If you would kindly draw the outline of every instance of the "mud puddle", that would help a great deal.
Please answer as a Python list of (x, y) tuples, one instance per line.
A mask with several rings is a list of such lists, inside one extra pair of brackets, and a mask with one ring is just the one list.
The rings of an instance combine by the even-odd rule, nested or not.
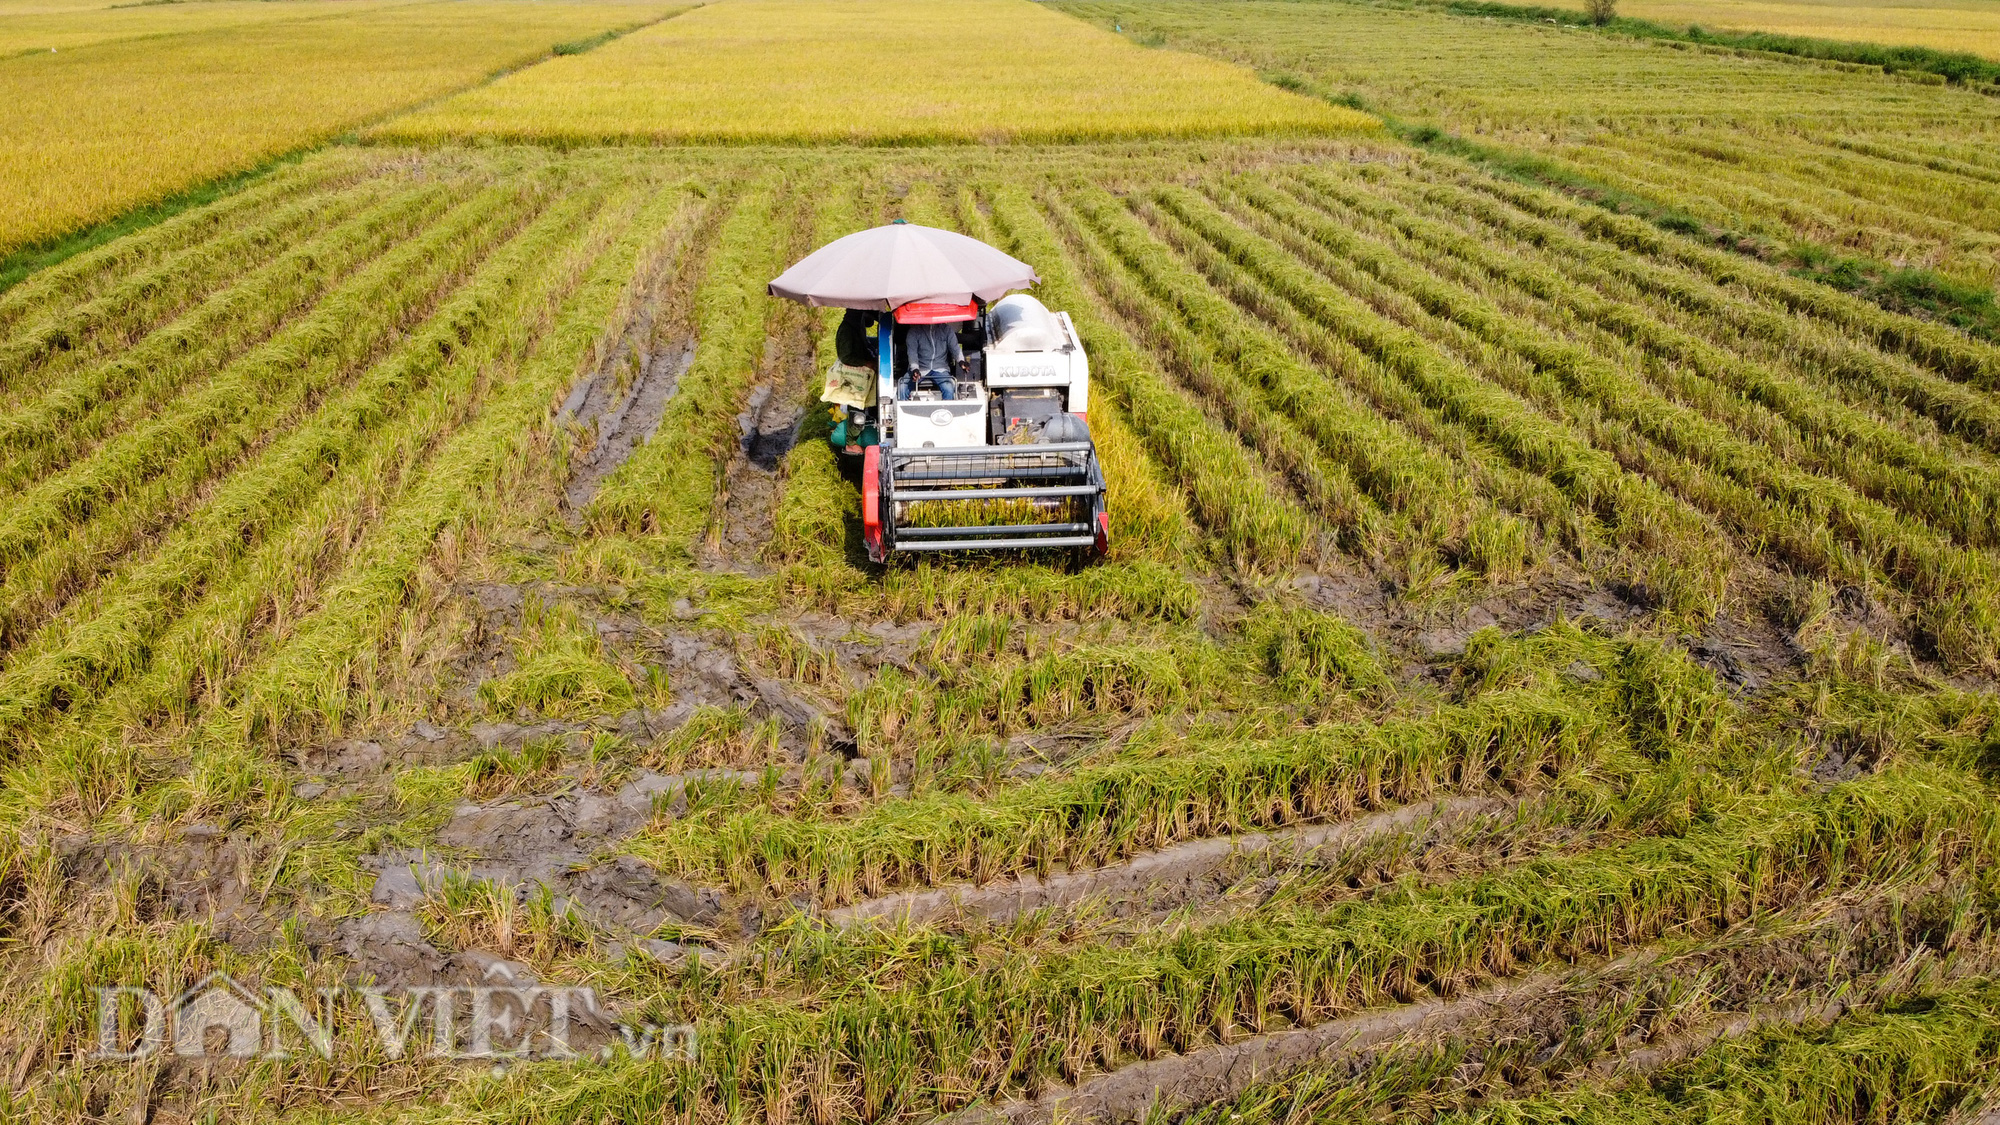
[(740, 445), (743, 456), (752, 467), (765, 472), (774, 472), (796, 443), (807, 410), (797, 396), (779, 395), (772, 384), (766, 383), (754, 389), (738, 421), (742, 435)]
[(775, 534), (776, 509), (783, 490), (783, 462), (796, 443), (807, 412), (808, 397), (817, 385), (812, 335), (813, 321), (800, 307), (787, 303), (773, 312), (757, 379), (738, 414), (739, 450), (722, 473), (708, 535), (708, 566), (757, 573)]

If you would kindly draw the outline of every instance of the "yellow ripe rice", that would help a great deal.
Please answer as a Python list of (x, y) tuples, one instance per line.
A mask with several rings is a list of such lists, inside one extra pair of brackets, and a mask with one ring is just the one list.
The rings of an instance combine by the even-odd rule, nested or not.
[[(1924, 0), (1920, 3), (1884, 3), (1879, 0), (1619, 0), (1618, 14), (1681, 28), (1693, 25), (1706, 29), (1770, 33), (1901, 46), (1919, 46), (1953, 52), (1971, 52), (2000, 60), (2000, 7), (1989, 0)], [(1583, 9), (1583, 0), (1558, 0), (1560, 6)]]
[(492, 73), (546, 56), (554, 45), (649, 21), (674, 10), (668, 4), (564, 0), (466, 0), (355, 8), (325, 0), (303, 0), (295, 7), (321, 18), (229, 26), (160, 37), (138, 38), (0, 59), (0, 186), (0, 250), (47, 238), (331, 137), (389, 112), (474, 83)]
[(965, 0), (945, 6), (906, 0), (721, 0), (584, 55), (554, 60), (377, 127), (374, 137), (424, 141), (466, 136), (573, 141), (660, 140), (690, 142), (873, 143), (1029, 140), (1066, 142), (1116, 138), (1350, 132), (1375, 127), (1373, 117), (1273, 88), (1242, 67), (1178, 52), (1152, 49), (1024, 0)]
[(209, 0), (111, 7), (102, 3), (69, 8), (24, 7), (21, 3), (0, 0), (0, 58), (20, 53), (65, 51), (100, 43), (139, 38), (309, 20), (322, 20), (331, 15), (348, 15), (406, 4), (409, 0), (340, 0), (339, 8), (321, 0)]
[(1005, 526), (1062, 523), (1075, 518), (1068, 505), (1038, 503), (1026, 498), (1009, 499), (923, 500), (909, 503), (900, 522), (903, 526), (923, 528), (966, 526)]

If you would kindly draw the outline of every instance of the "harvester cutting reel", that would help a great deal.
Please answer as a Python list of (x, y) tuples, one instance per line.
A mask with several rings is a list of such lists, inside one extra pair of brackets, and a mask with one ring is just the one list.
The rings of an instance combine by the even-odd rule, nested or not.
[(1004, 447), (934, 448), (903, 449), (891, 442), (867, 448), (862, 477), (863, 534), (871, 560), (882, 563), (894, 552), (986, 550), (1016, 548), (1069, 548), (1101, 556), (1108, 548), (1109, 522), (1104, 481), (1091, 440)]

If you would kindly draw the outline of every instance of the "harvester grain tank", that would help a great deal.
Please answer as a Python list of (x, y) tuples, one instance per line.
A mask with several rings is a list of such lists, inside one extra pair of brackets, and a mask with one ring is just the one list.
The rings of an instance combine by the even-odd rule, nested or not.
[[(1087, 422), (1090, 364), (1069, 314), (1048, 309), (1024, 290), (1040, 281), (1031, 267), (982, 242), (952, 232), (900, 222), (846, 236), (810, 254), (770, 284), (770, 293), (816, 306), (846, 308), (871, 327), (875, 363), (867, 370), (834, 364), (822, 397), (843, 415), (835, 429), (837, 448), (861, 450), (862, 523), (869, 556), (879, 562), (899, 553), (1060, 547), (1100, 556), (1108, 545), (1109, 523), (1104, 480)], [(952, 390), (921, 383), (898, 385), (908, 358), (903, 338), (914, 325), (950, 325), (965, 361)]]

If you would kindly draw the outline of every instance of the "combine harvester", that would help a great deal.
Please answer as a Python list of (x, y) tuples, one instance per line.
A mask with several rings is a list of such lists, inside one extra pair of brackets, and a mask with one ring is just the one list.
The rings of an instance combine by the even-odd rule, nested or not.
[[(823, 398), (846, 408), (847, 418), (835, 429), (836, 448), (862, 447), (862, 521), (869, 558), (881, 563), (898, 553), (1065, 547), (1096, 558), (1107, 550), (1109, 529), (1104, 480), (1087, 424), (1089, 362), (1071, 319), (1025, 294), (1004, 295), (1040, 281), (1031, 267), (981, 242), (949, 231), (899, 222), (843, 237), (812, 253), (769, 284), (769, 293), (817, 307), (842, 307), (874, 329), (872, 373), (836, 365)], [(899, 326), (953, 324), (966, 362), (952, 399), (921, 385), (899, 400)]]

